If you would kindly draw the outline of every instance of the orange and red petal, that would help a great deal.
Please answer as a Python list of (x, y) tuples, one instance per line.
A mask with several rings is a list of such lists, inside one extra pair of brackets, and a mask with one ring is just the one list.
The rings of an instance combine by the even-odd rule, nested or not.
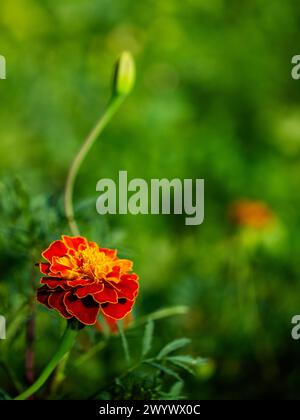
[(138, 275), (135, 273), (131, 273), (129, 274), (122, 274), (121, 279), (121, 280), (125, 279), (123, 280), (131, 280), (138, 281), (139, 279)]
[(67, 285), (73, 288), (74, 287), (82, 286), (86, 286), (94, 282), (90, 279), (76, 279), (74, 280), (67, 280)]
[(39, 268), (42, 274), (49, 275), (51, 275), (50, 268), (50, 263), (39, 263)]
[(107, 256), (113, 259), (115, 259), (117, 255), (117, 250), (113, 249), (101, 248), (99, 248), (99, 251), (104, 253)]
[(49, 309), (51, 309), (50, 305), (48, 303), (48, 299), (50, 295), (50, 291), (48, 287), (47, 286), (43, 286), (37, 290), (37, 298), (38, 302), (44, 305)]
[(119, 266), (114, 266), (111, 272), (107, 274), (107, 280), (112, 282), (117, 283), (120, 281), (121, 270)]
[(94, 294), (93, 297), (94, 300), (99, 303), (117, 303), (118, 301), (118, 296), (116, 290), (110, 286), (106, 284), (105, 285), (103, 290), (99, 292)]
[(52, 308), (58, 311), (65, 319), (69, 319), (73, 317), (73, 315), (68, 312), (65, 306), (64, 301), (64, 295), (68, 292), (64, 291), (54, 291), (54, 292), (50, 294), (48, 301), (48, 305)]
[(99, 248), (99, 247), (96, 242), (90, 241), (88, 243), (89, 248)]
[(122, 272), (125, 273), (132, 270), (133, 266), (133, 262), (131, 260), (125, 259), (118, 259), (117, 262)]
[(58, 287), (66, 290), (68, 287), (67, 282), (64, 280), (59, 278), (49, 277), (42, 277), (40, 281), (41, 283), (46, 285), (50, 288), (53, 289), (58, 288)]
[(91, 296), (87, 296), (86, 298), (80, 299), (71, 292), (70, 291), (65, 294), (64, 299), (64, 303), (67, 310), (69, 312), (75, 317), (82, 323), (86, 325), (91, 325), (95, 324), (100, 310), (99, 304), (95, 302)]
[(64, 274), (68, 274), (69, 271), (73, 269), (68, 265), (62, 264), (59, 257), (54, 256), (52, 262), (51, 267), (51, 271), (56, 274), (60, 273), (63, 277)]
[(48, 248), (42, 253), (42, 255), (45, 259), (51, 263), (54, 256), (61, 257), (65, 255), (66, 255), (68, 249), (67, 248), (65, 244), (61, 240), (57, 240), (53, 242), (52, 242)]
[(78, 275), (74, 269), (71, 262), (68, 258), (65, 258), (53, 257), (51, 266), (50, 268), (52, 272), (56, 275), (60, 275), (62, 277), (71, 279), (72, 278), (76, 277), (76, 274), (78, 277)]
[(72, 237), (65, 235), (62, 236), (63, 241), (67, 247), (76, 251), (77, 251), (80, 245), (82, 249), (82, 244), (86, 248), (88, 244), (87, 240), (83, 237), (79, 236)]
[(81, 287), (78, 288), (75, 293), (78, 298), (83, 298), (89, 295), (93, 295), (98, 293), (102, 291), (104, 288), (104, 287), (103, 283), (94, 283), (89, 285)]
[(134, 300), (136, 297), (138, 293), (139, 288), (139, 284), (137, 281), (128, 279), (124, 276), (117, 285), (118, 293), (118, 297), (121, 298), (126, 298), (130, 300)]
[(104, 315), (111, 318), (118, 320), (123, 318), (128, 314), (130, 313), (134, 304), (134, 302), (124, 298), (125, 299), (119, 299), (117, 304), (109, 303), (105, 303), (101, 305), (101, 309)]

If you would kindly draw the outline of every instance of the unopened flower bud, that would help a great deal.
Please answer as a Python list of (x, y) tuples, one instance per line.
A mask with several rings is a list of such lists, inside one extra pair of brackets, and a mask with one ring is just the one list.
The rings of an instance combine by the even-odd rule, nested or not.
[(116, 64), (113, 82), (113, 91), (114, 95), (119, 96), (123, 96), (128, 95), (131, 91), (134, 85), (135, 79), (135, 65), (134, 60), (130, 52), (124, 51), (121, 55), (117, 63)]

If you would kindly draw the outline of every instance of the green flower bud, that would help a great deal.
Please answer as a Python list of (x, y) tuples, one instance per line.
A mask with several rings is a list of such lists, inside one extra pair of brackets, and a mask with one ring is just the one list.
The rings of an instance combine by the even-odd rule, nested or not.
[(116, 65), (114, 74), (113, 85), (113, 92), (115, 96), (124, 96), (128, 95), (131, 91), (134, 85), (135, 79), (135, 65), (134, 60), (130, 52), (124, 51), (121, 55)]

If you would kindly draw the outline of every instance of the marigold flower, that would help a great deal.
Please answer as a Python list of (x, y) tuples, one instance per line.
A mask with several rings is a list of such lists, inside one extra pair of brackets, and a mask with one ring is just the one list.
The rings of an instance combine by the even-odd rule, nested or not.
[(130, 260), (118, 258), (116, 250), (99, 247), (95, 242), (88, 242), (86, 238), (79, 236), (72, 237), (68, 236), (62, 236), (62, 240), (55, 240), (42, 254), (46, 261), (39, 264), (41, 273), (45, 275), (40, 281), (43, 286), (37, 290), (37, 300), (48, 308), (57, 310), (65, 319), (75, 318), (85, 325), (92, 325), (96, 323), (100, 311), (108, 321), (112, 321), (121, 319), (131, 312), (139, 290), (138, 277), (135, 273), (131, 273), (133, 264)]
[(265, 203), (257, 201), (245, 200), (239, 200), (232, 204), (229, 210), (229, 215), (230, 219), (234, 224), (245, 227), (249, 227), (253, 228), (260, 229), (264, 228), (269, 225), (274, 221), (274, 215)]

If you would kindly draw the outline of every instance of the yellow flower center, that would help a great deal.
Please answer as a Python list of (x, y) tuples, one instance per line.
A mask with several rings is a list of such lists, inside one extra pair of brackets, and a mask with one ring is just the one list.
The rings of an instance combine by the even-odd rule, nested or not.
[(107, 256), (103, 252), (99, 252), (98, 248), (89, 247), (80, 251), (78, 256), (82, 263), (81, 268), (83, 275), (89, 278), (92, 278), (97, 281), (101, 281), (106, 278), (106, 275), (112, 271), (114, 264), (113, 260)]

